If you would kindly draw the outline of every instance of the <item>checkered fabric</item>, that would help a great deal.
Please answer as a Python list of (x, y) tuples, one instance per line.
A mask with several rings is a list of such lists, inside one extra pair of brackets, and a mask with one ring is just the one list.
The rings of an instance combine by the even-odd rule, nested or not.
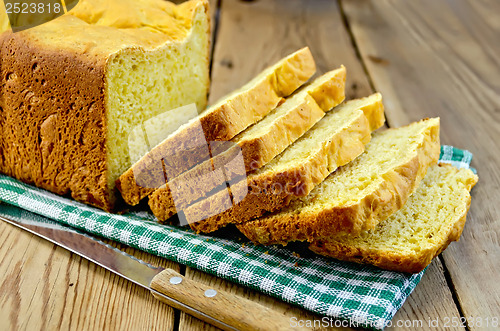
[(472, 170), (477, 175), (477, 170), (469, 166), (472, 160), (472, 155), (469, 151), (465, 150), (458, 149), (452, 146), (444, 145), (441, 146), (440, 161), (442, 163), (447, 163), (452, 165), (458, 168), (468, 168)]
[[(28, 185), (6, 176), (0, 175), (0, 201), (102, 237), (108, 238), (145, 251), (203, 271), (262, 292), (322, 315), (336, 319), (348, 321), (351, 326), (359, 326), (379, 330), (383, 329), (392, 318), (421, 279), (423, 272), (416, 274), (409, 274), (386, 271), (373, 267), (338, 261), (312, 255), (301, 257), (288, 248), (256, 246), (246, 241), (195, 234), (191, 230), (174, 226), (157, 224), (151, 214), (143, 212), (120, 215), (111, 214)], [(456, 166), (468, 168), (472, 157), (471, 153), (448, 146), (443, 146), (441, 152), (441, 161), (451, 163)]]

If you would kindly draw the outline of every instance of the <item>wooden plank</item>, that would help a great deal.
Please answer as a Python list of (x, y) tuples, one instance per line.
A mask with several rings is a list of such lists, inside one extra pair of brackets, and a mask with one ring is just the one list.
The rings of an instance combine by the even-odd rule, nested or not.
[[(459, 319), (460, 315), (456, 306), (453, 302), (453, 298), (445, 278), (442, 263), (436, 258), (428, 268), (420, 282), (404, 304), (394, 317), (391, 325), (385, 330), (426, 330), (430, 329), (435, 330), (463, 330), (466, 328), (460, 326), (454, 327), (451, 323), (451, 318)], [(450, 325), (445, 327), (446, 318), (450, 318)]]
[[(411, 1), (374, 1), (344, 1), (343, 5), (361, 54), (375, 85), (384, 95), (389, 111), (389, 117), (397, 126), (406, 122), (397, 115), (403, 113), (410, 121), (429, 116), (441, 116), (441, 143), (450, 144), (473, 151), (474, 157), (473, 166), (478, 168), (480, 179), (478, 185), (472, 190), (472, 205), (460, 243), (453, 243), (443, 256), (463, 312), (466, 317), (482, 318), (484, 327), (485, 320), (500, 317), (500, 300), (497, 277), (500, 273), (500, 205), (500, 155), (497, 150), (500, 137), (500, 62), (498, 56), (500, 52), (500, 1), (441, 1), (427, 0), (415, 2)], [(476, 327), (471, 319), (469, 326), (473, 331)]]
[(347, 67), (348, 99), (368, 95), (371, 91), (369, 84), (350, 44), (350, 37), (345, 31), (335, 2), (328, 0), (321, 0), (310, 2), (295, 0), (250, 1), (224, 0), (222, 4), (217, 41), (214, 54), (212, 80), (212, 91), (209, 99), (211, 104), (224, 95), (241, 86), (265, 68), (281, 58), (305, 46), (310, 47), (318, 67), (318, 74), (331, 70), (343, 64)]
[[(27, 232), (0, 221), (0, 257), (0, 276), (0, 319), (4, 330), (111, 330), (172, 329), (174, 325), (174, 310), (153, 298), (149, 291), (113, 274), (94, 264)], [(158, 265), (178, 269), (178, 265), (157, 257), (129, 248), (127, 252)]]
[[(306, 45), (310, 46), (318, 66), (318, 73), (323, 73), (342, 64), (347, 67), (347, 99), (365, 96), (372, 92), (368, 79), (351, 43), (351, 39), (343, 23), (341, 14), (336, 2), (328, 0), (307, 1), (293, 0), (272, 0), (248, 2), (232, 0), (223, 0), (213, 62), (211, 102), (243, 84), (264, 68), (288, 53)], [(447, 286), (440, 261), (435, 261), (417, 288), (417, 293), (412, 294), (401, 310), (395, 315), (395, 320), (417, 320), (426, 321), (431, 317), (460, 317), (453, 301), (451, 293)], [(243, 290), (238, 286), (194, 270), (187, 267), (186, 275), (205, 283), (242, 293), (248, 296), (250, 292)], [(180, 330), (214, 330), (215, 328), (185, 314), (181, 314)], [(297, 309), (266, 296), (253, 293), (252, 298), (265, 301), (277, 309)], [(428, 296), (439, 294), (439, 303), (435, 306), (428, 304)], [(403, 327), (394, 328), (400, 330), (411, 329)]]

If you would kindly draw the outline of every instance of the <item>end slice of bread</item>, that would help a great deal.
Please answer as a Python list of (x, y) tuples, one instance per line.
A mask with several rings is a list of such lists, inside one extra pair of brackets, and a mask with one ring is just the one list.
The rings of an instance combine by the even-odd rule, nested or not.
[[(179, 210), (183, 209), (200, 199), (205, 197), (216, 188), (238, 179), (242, 180), (246, 173), (260, 168), (271, 160), (288, 146), (300, 137), (325, 115), (325, 113), (342, 102), (345, 97), (345, 89), (346, 69), (342, 66), (341, 68), (328, 72), (302, 88), (295, 93), (263, 119), (245, 130), (232, 139), (228, 149), (197, 166), (183, 173), (155, 191), (149, 197), (149, 206), (159, 221), (165, 221)], [(244, 168), (227, 166), (240, 153), (243, 158)], [(224, 173), (220, 170), (224, 168)]]
[[(384, 116), (381, 95), (377, 93), (369, 97), (359, 100), (350, 101), (338, 107), (328, 114), (312, 128), (282, 153), (265, 166), (251, 174), (243, 181), (231, 187), (234, 206), (226, 210), (227, 205), (223, 200), (226, 194), (225, 190), (220, 191), (213, 195), (192, 205), (183, 211), (192, 229), (199, 232), (211, 232), (231, 223), (237, 224), (261, 216), (266, 212), (274, 211), (285, 207), (293, 197), (305, 196), (331, 173), (340, 166), (347, 164), (362, 153), (365, 149), (365, 145), (370, 141), (372, 128), (376, 127), (376, 123), (382, 125)], [(238, 185), (244, 185), (248, 187), (248, 194), (239, 197), (234, 191), (244, 191), (239, 189)], [(206, 217), (208, 213), (216, 216)]]
[(440, 151), (439, 136), (439, 118), (433, 118), (414, 123), (407, 126), (375, 133), (372, 140), (367, 146), (365, 153), (327, 178), (307, 196), (295, 200), (286, 208), (274, 214), (238, 226), (239, 230), (252, 241), (263, 244), (286, 244), (291, 241), (311, 241), (330, 237), (333, 233), (342, 232), (358, 234), (362, 231), (372, 229), (381, 221), (400, 209), (425, 175), (429, 166), (437, 163)]
[(431, 167), (415, 193), (408, 200), (404, 207), (387, 219), (379, 223), (375, 229), (365, 232), (358, 236), (353, 236), (349, 234), (333, 234), (328, 240), (316, 241), (310, 245), (310, 249), (316, 253), (342, 260), (374, 265), (385, 269), (413, 273), (420, 272), (453, 241), (458, 241), (464, 227), (471, 200), (470, 191), (479, 178), (468, 169), (458, 169), (450, 165), (441, 164)]
[[(223, 98), (187, 123), (183, 125), (144, 156), (118, 178), (116, 184), (125, 202), (131, 205), (135, 205), (146, 196), (165, 183), (165, 172), (169, 174), (169, 178), (173, 178), (209, 157), (208, 149), (207, 142), (229, 140), (246, 128), (264, 117), (286, 97), (307, 81), (315, 73), (315, 64), (310, 50), (306, 47), (284, 58), (274, 65), (265, 70), (241, 88)], [(140, 183), (136, 180), (139, 174), (141, 178)], [(203, 133), (200, 135), (200, 126)]]

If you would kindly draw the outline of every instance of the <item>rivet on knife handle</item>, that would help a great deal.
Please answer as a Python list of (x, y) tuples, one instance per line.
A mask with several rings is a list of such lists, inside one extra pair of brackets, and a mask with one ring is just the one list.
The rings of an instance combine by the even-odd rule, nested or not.
[[(185, 278), (180, 274), (173, 270), (167, 269), (155, 276), (151, 284), (151, 288), (156, 291), (166, 295), (219, 320), (239, 330), (290, 330), (290, 318), (271, 309), (249, 300), (227, 292), (216, 290), (198, 282)], [(157, 295), (153, 291), (153, 295), (158, 299), (162, 301), (162, 297)], [(180, 282), (170, 280), (180, 278)]]

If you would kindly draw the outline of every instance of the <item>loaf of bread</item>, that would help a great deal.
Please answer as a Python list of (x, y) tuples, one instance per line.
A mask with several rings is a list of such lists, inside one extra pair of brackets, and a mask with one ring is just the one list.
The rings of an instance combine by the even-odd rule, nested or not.
[[(259, 122), (245, 130), (232, 139), (230, 148), (201, 164), (171, 180), (168, 184), (154, 191), (149, 197), (149, 206), (159, 221), (164, 221), (180, 210), (185, 208), (201, 198), (205, 197), (216, 188), (238, 180), (242, 180), (246, 173), (261, 168), (301, 136), (323, 117), (325, 113), (343, 101), (345, 97), (345, 86), (346, 72), (345, 67), (324, 74), (313, 82), (303, 87)], [(244, 167), (231, 166), (231, 161), (240, 154), (244, 163)]]
[(364, 232), (358, 236), (342, 233), (333, 234), (328, 240), (319, 240), (311, 243), (310, 249), (316, 253), (342, 260), (375, 265), (385, 269), (413, 273), (420, 272), (453, 241), (458, 241), (465, 225), (466, 217), (471, 201), (470, 191), (479, 178), (467, 169), (458, 169), (450, 165), (443, 165), (432, 166), (416, 191), (399, 211), (377, 225), (375, 229)]
[[(383, 125), (384, 120), (383, 107), (380, 94), (375, 94), (367, 98), (350, 101), (328, 113), (325, 117), (282, 153), (265, 166), (250, 175), (243, 181), (231, 187), (234, 206), (230, 205), (225, 197), (225, 189), (194, 204), (183, 211), (185, 217), (192, 229), (198, 232), (211, 232), (231, 223), (237, 224), (261, 216), (266, 212), (270, 212), (283, 208), (295, 197), (305, 196), (332, 172), (339, 167), (348, 163), (358, 156), (365, 150), (365, 146), (370, 140), (372, 130)], [(248, 187), (248, 190), (242, 190), (239, 185)], [(240, 197), (239, 192), (248, 193)]]
[(375, 133), (364, 154), (329, 176), (307, 196), (292, 201), (288, 207), (265, 217), (238, 225), (238, 229), (253, 242), (264, 244), (286, 244), (292, 241), (311, 241), (327, 238), (338, 232), (345, 232), (356, 235), (365, 230), (372, 229), (380, 222), (401, 208), (427, 172), (428, 167), (437, 163), (440, 154), (439, 133), (439, 119), (435, 118), (413, 123), (404, 127), (387, 130)]
[(239, 89), (226, 96), (174, 132), (126, 171), (117, 181), (117, 185), (125, 202), (131, 205), (135, 205), (145, 197), (166, 183), (165, 178), (169, 180), (190, 169), (197, 164), (210, 158), (207, 142), (216, 141), (228, 141), (249, 126), (260, 120), (276, 107), (280, 102), (308, 80), (315, 73), (315, 64), (309, 49), (306, 47), (284, 58), (272, 66), (266, 69), (248, 83)]
[(209, 54), (210, 30), (207, 0), (188, 1), (178, 6), (162, 0), (80, 0), (79, 4), (68, 13), (45, 24), (16, 33), (8, 31), (0, 35), (1, 80), (0, 95), (0, 172), (59, 194), (70, 194), (74, 199), (111, 211), (115, 203), (115, 180), (137, 160), (130, 159), (127, 142), (128, 136), (133, 127), (161, 113), (180, 106), (195, 103), (200, 111), (205, 108), (209, 82)]

